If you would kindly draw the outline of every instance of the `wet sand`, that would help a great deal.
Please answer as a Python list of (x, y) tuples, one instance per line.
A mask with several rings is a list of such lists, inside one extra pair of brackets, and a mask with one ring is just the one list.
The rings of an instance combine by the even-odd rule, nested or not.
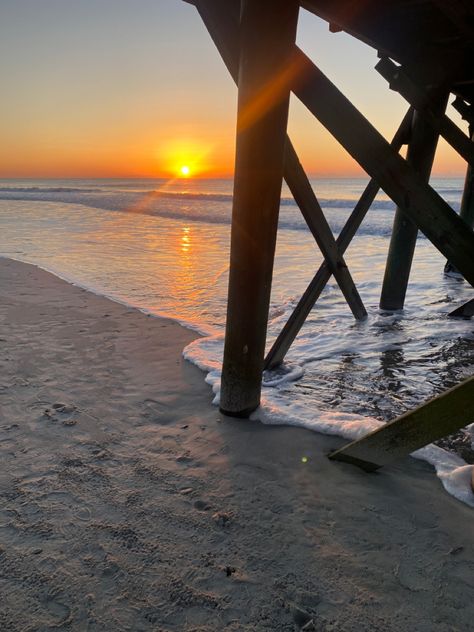
[(451, 632), (472, 629), (474, 577), (473, 511), (444, 492), (430, 465), (410, 458), (373, 476), (346, 465), (329, 462), (324, 454), (343, 442), (298, 428), (273, 427), (223, 418), (211, 404), (212, 395), (199, 370), (182, 360), (181, 349), (196, 336), (173, 322), (152, 317), (84, 291), (34, 267), (0, 259), (0, 629), (14, 632), (61, 630), (86, 631), (221, 631), (274, 630)]

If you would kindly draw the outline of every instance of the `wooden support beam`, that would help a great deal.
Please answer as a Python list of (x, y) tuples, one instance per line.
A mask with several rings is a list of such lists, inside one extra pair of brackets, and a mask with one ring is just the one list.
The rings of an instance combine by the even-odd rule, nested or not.
[(460, 384), (389, 423), (359, 440), (353, 442), (329, 455), (329, 459), (347, 462), (358, 466), (367, 471), (373, 471), (408, 455), (414, 451), (454, 432), (474, 421), (474, 376)]
[(474, 314), (474, 299), (471, 300), (449, 313), (449, 316), (455, 318), (461, 318), (466, 319), (471, 318)]
[(220, 408), (223, 413), (235, 416), (248, 416), (260, 403), (261, 382), (282, 180), (290, 90), (290, 78), (294, 70), (292, 51), (294, 47), (299, 7), (299, 0), (242, 0), (241, 8), (239, 82), (236, 158), (233, 201), (228, 306), (222, 375)]
[(451, 259), (469, 283), (474, 286), (474, 235), (460, 218), (449, 206), (429, 185), (425, 184), (403, 158), (396, 153), (377, 131), (352, 104), (303, 53), (299, 51), (300, 74), (293, 81), (293, 90), (296, 95), (366, 171), (377, 181), (391, 199), (411, 218), (442, 254)]
[[(474, 170), (471, 165), (468, 165), (466, 175), (460, 211), (460, 216), (471, 229), (474, 228)], [(453, 318), (461, 318), (465, 319), (474, 317), (474, 299), (471, 300), (450, 312), (449, 316)], [(457, 272), (456, 267), (449, 261), (447, 261), (444, 270), (448, 273)], [(474, 132), (471, 132), (471, 136), (474, 140)]]
[(474, 169), (470, 164), (467, 169), (460, 212), (460, 216), (466, 223), (469, 227), (474, 228)]
[[(336, 245), (336, 241), (290, 139), (287, 137), (285, 154), (284, 171), (284, 177), (293, 196), (301, 211), (310, 230), (313, 235), (355, 318), (360, 320), (366, 317), (367, 313), (347, 266)], [(201, 17), (235, 82), (238, 80), (238, 68), (239, 46), (237, 22), (238, 19), (235, 2), (224, 6), (220, 0), (196, 0), (196, 6)]]
[[(469, 227), (474, 228), (474, 166), (468, 164), (466, 174), (460, 210), (460, 216), (466, 223)], [(467, 120), (469, 124), (469, 134), (472, 142), (474, 143), (474, 106), (467, 104), (458, 98), (452, 103), (460, 113), (464, 120)]]
[[(403, 309), (417, 239), (418, 231), (417, 225), (405, 214), (402, 208), (398, 207), (396, 210), (380, 300), (380, 308), (387, 310)], [(407, 161), (416, 171), (425, 183), (429, 181), (439, 136), (438, 132), (433, 129), (419, 112), (415, 111), (413, 116), (411, 137), (408, 146)], [(436, 99), (433, 98), (433, 111), (438, 115), (442, 115), (446, 109), (448, 94), (444, 93)]]
[[(474, 226), (474, 171), (471, 165), (468, 165), (466, 175), (461, 203), (460, 216), (467, 225), (472, 229)], [(444, 272), (449, 273), (458, 272), (457, 268), (452, 262), (448, 260), (445, 265)], [(454, 312), (449, 315), (455, 315)]]
[[(472, 166), (468, 164), (467, 168), (460, 208), (460, 216), (463, 220), (471, 229), (474, 228), (474, 170)], [(449, 273), (458, 272), (454, 264), (448, 260), (445, 265), (444, 272)], [(450, 313), (450, 316), (459, 317), (461, 313), (458, 309)], [(471, 131), (471, 137), (474, 141), (474, 132)], [(474, 126), (469, 127), (473, 130)]]
[(427, 92), (418, 86), (405, 72), (402, 67), (398, 66), (387, 57), (383, 57), (374, 68), (389, 82), (390, 88), (400, 93), (418, 112), (422, 113), (429, 125), (437, 132), (470, 164), (474, 166), (474, 144), (469, 137), (461, 130), (444, 114), (439, 115), (435, 106)]
[(285, 157), (285, 177), (291, 192), (303, 215), (309, 228), (323, 255), (330, 271), (334, 276), (355, 318), (360, 320), (366, 317), (367, 313), (359, 294), (353, 281), (346, 263), (340, 251), (327, 221), (302, 166), (299, 162), (297, 155), (289, 139), (288, 138)]
[(239, 63), (240, 49), (239, 31), (240, 15), (240, 0), (233, 0), (227, 3), (223, 6), (222, 0), (186, 0), (195, 6), (214, 43), (235, 83), (238, 84)]
[[(283, 361), (285, 356), (299, 332), (309, 314), (330, 278), (331, 273), (325, 261), (317, 272), (271, 348), (265, 360), (264, 369), (270, 369), (276, 367)], [(372, 179), (368, 184), (350, 216), (340, 233), (336, 241), (339, 250), (343, 254), (347, 249), (380, 189), (376, 180)], [(404, 117), (391, 143), (392, 148), (398, 153), (403, 145), (408, 142), (409, 132), (413, 111), (411, 107)]]

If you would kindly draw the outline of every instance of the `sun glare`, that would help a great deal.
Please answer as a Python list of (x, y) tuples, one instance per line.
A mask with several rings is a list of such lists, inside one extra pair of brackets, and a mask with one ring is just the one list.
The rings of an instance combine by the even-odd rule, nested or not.
[(170, 139), (162, 141), (157, 152), (158, 163), (156, 171), (161, 172), (169, 178), (179, 178), (186, 179), (193, 178), (198, 178), (209, 172), (211, 168), (207, 158), (212, 148), (199, 140)]

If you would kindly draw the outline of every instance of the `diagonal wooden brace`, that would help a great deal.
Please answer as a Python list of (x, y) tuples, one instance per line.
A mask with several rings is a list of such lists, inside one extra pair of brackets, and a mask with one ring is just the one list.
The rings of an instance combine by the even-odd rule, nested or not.
[[(294, 198), (300, 209), (307, 224), (321, 251), (330, 271), (334, 276), (355, 318), (360, 320), (366, 317), (367, 313), (345, 261), (339, 251), (334, 237), (320, 205), (289, 138), (287, 136), (284, 170), (284, 177)], [(222, 2), (215, 0), (195, 0), (194, 4), (220, 53), (231, 75), (236, 83), (238, 78), (238, 60), (239, 52), (237, 11), (232, 12), (232, 6), (223, 6)]]
[(285, 178), (292, 194), (300, 209), (312, 234), (316, 241), (324, 257), (329, 270), (334, 276), (355, 318), (360, 320), (366, 317), (367, 313), (353, 281), (345, 261), (312, 188), (310, 183), (293, 147), (288, 137), (285, 158)]
[(391, 89), (398, 92), (426, 119), (427, 123), (447, 141), (469, 164), (474, 165), (474, 144), (467, 135), (462, 132), (446, 115), (437, 113), (435, 105), (428, 94), (408, 76), (404, 70), (386, 57), (380, 60), (374, 68), (388, 81)]
[(381, 467), (406, 456), (414, 451), (454, 432), (474, 421), (474, 377), (470, 377), (460, 384), (401, 416), (389, 423), (359, 440), (353, 442), (329, 455), (329, 459), (347, 462), (358, 466), (367, 471), (375, 471)]
[(449, 316), (455, 318), (461, 318), (468, 319), (474, 317), (474, 299), (471, 300), (457, 308), (448, 314)]
[(425, 235), (445, 257), (450, 259), (469, 283), (474, 286), (474, 234), (452, 208), (427, 184), (423, 182), (412, 167), (400, 156), (355, 107), (299, 49), (295, 47), (300, 65), (300, 76), (294, 80), (293, 89), (295, 94), (315, 116), (379, 185), (402, 211), (406, 213)]
[[(309, 314), (330, 278), (331, 274), (327, 264), (323, 263), (319, 269), (284, 326), (265, 359), (264, 368), (269, 369), (276, 367), (283, 361), (285, 356), (299, 332)], [(380, 189), (378, 184), (373, 178), (367, 186), (339, 235), (336, 242), (342, 254), (346, 251)], [(413, 111), (411, 107), (404, 117), (390, 145), (398, 152), (404, 144), (408, 142)]]

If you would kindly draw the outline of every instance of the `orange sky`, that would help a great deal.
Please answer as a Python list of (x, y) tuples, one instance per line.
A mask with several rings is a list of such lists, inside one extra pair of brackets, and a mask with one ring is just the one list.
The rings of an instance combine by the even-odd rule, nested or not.
[[(175, 177), (183, 165), (189, 165), (191, 175), (202, 177), (231, 176), (233, 168), (236, 101), (236, 90), (194, 8), (177, 0), (141, 0), (139, 12), (133, 0), (84, 0), (80, 3), (59, 3), (54, 0), (17, 0), (0, 4), (0, 56), (9, 63), (2, 63), (0, 74), (2, 97), (0, 101), (0, 177)], [(303, 11), (300, 17), (298, 43), (388, 139), (393, 133), (408, 106), (373, 69), (377, 60), (375, 51), (345, 35), (329, 33), (327, 24)], [(303, 164), (311, 175), (364, 175), (359, 167), (295, 98), (291, 101), (289, 132)], [(445, 175), (463, 175), (465, 163), (442, 141), (433, 173)], [(455, 115), (455, 121), (465, 127)]]

